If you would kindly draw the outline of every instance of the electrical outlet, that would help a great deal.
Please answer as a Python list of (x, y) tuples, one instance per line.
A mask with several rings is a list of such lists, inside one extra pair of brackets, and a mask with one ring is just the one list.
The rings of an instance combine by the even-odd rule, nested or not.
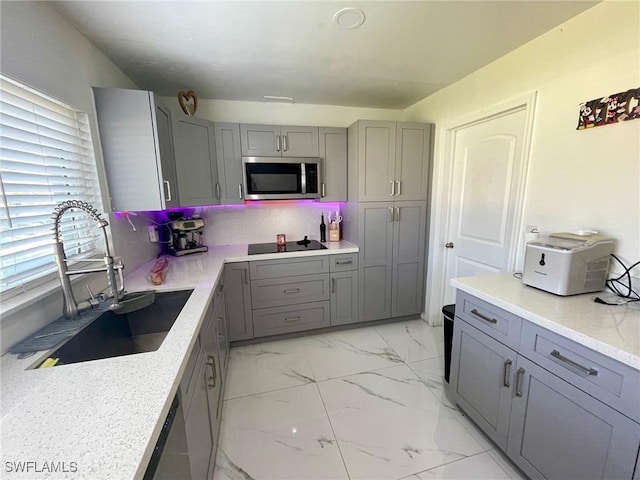
[(539, 227), (536, 225), (528, 224), (530, 225), (526, 225), (525, 233), (539, 233)]
[(149, 241), (152, 243), (156, 243), (160, 240), (158, 240), (158, 236), (157, 227), (153, 225), (149, 225), (148, 227), (148, 231)]

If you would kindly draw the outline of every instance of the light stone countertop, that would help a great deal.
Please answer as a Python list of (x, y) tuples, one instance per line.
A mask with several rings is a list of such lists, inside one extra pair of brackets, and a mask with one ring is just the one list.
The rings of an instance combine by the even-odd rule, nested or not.
[(452, 286), (547, 329), (579, 343), (631, 367), (640, 370), (640, 302), (629, 303), (625, 305), (611, 306), (595, 303), (594, 297), (607, 295), (603, 292), (562, 297), (525, 285), (511, 273), (501, 273), (472, 277), (465, 277), (450, 280)]
[[(5, 354), (1, 359), (1, 470), (4, 475), (16, 479), (68, 478), (73, 479), (123, 479), (142, 478), (192, 349), (203, 321), (206, 308), (213, 297), (213, 288), (221, 275), (225, 262), (233, 262), (358, 252), (357, 246), (344, 242), (327, 243), (328, 250), (247, 256), (247, 245), (211, 246), (208, 252), (170, 259), (170, 265), (164, 285), (153, 287), (145, 278), (154, 261), (149, 262), (125, 276), (128, 292), (154, 288), (159, 291), (195, 289), (158, 351), (60, 366), (55, 368), (28, 370), (32, 366), (47, 356), (45, 352), (20, 360), (14, 354)], [(6, 468), (14, 468), (15, 462), (33, 462), (28, 473), (17, 473)], [(48, 465), (58, 465), (58, 472), (47, 472)]]

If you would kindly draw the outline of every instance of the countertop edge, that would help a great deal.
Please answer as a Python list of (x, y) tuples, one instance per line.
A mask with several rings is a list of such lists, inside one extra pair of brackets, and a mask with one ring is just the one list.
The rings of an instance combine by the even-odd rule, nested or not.
[[(484, 290), (480, 287), (467, 284), (469, 279), (478, 277), (463, 277), (450, 280), (451, 285), (455, 288), (470, 294), (531, 322), (539, 326), (577, 342), (597, 352), (640, 371), (640, 357), (575, 329), (566, 326), (553, 319), (517, 305)], [(544, 295), (554, 295), (546, 292), (538, 292)], [(522, 288), (532, 288), (523, 284)], [(620, 308), (615, 305), (607, 308)], [(515, 278), (512, 280), (520, 282), (520, 280)]]

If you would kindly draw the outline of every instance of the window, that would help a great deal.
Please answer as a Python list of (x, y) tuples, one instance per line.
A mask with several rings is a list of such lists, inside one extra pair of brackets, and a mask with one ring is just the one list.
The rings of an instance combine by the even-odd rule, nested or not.
[[(51, 278), (56, 269), (53, 254), (53, 228), (52, 214), (56, 205), (64, 200), (84, 200), (102, 212), (102, 205), (87, 115), (0, 75), (0, 291), (5, 296), (20, 292)], [(89, 216), (80, 211), (72, 210), (63, 215), (61, 227), (67, 258), (91, 255), (101, 249), (102, 235)]]

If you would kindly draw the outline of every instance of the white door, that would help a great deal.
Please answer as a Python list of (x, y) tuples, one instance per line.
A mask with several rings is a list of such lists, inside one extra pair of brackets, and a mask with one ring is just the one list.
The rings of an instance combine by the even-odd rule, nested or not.
[(519, 200), (521, 180), (525, 172), (523, 150), (527, 113), (524, 107), (495, 116), (456, 130), (453, 142), (453, 163), (451, 200), (446, 247), (446, 272), (444, 296), (444, 304), (455, 303), (455, 291), (450, 285), (451, 278), (492, 273), (513, 269), (517, 247), (518, 229), (516, 223), (519, 219), (521, 204)]

